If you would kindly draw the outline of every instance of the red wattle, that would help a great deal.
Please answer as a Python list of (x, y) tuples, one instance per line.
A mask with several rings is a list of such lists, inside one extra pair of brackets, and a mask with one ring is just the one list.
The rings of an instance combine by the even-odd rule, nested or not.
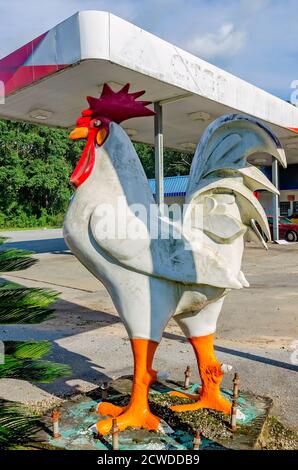
[(77, 187), (81, 185), (90, 175), (94, 166), (95, 160), (95, 150), (94, 137), (93, 135), (89, 137), (80, 159), (77, 165), (70, 178), (70, 182)]

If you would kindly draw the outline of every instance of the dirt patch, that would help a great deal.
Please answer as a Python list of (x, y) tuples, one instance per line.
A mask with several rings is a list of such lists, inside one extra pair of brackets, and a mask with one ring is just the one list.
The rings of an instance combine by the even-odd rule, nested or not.
[(271, 416), (267, 418), (263, 431), (262, 435), (259, 441), (259, 445), (261, 450), (298, 450), (298, 433), (286, 428), (275, 416)]

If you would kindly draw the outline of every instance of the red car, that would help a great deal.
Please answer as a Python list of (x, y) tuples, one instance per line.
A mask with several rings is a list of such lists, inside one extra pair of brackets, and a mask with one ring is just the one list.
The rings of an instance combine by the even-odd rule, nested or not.
[[(287, 218), (283, 216), (279, 217), (279, 237), (280, 239), (284, 239), (290, 242), (296, 242), (298, 239), (298, 224), (294, 223), (290, 220)], [(271, 232), (271, 236), (272, 235), (273, 225), (273, 220), (272, 216), (268, 216), (268, 221)]]

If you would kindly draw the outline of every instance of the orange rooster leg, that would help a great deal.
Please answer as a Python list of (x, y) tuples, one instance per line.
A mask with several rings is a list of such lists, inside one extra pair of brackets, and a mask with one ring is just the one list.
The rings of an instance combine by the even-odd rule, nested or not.
[(189, 340), (193, 347), (195, 352), (202, 384), (199, 399), (195, 403), (171, 406), (172, 410), (177, 412), (192, 411), (202, 408), (208, 408), (230, 414), (231, 408), (231, 403), (222, 396), (220, 392), (220, 385), (223, 375), (220, 364), (217, 360), (214, 353), (214, 334), (205, 336), (190, 338)]
[[(130, 427), (138, 427), (147, 429), (157, 431), (160, 421), (160, 419), (151, 413), (148, 401), (148, 396), (150, 384), (157, 380), (157, 374), (152, 368), (153, 359), (158, 343), (149, 340), (141, 339), (132, 339), (131, 343), (134, 359), (134, 376), (130, 403), (124, 408), (115, 406), (108, 403), (102, 403), (99, 407), (99, 412), (117, 418), (117, 425), (120, 431)], [(104, 435), (110, 432), (112, 427), (112, 419), (100, 420), (96, 425), (98, 433)]]

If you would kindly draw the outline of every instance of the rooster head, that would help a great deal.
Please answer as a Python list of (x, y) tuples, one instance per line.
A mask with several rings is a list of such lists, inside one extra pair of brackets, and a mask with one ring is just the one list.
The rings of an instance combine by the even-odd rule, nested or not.
[(102, 92), (99, 98), (88, 96), (87, 100), (89, 104), (89, 108), (85, 109), (77, 120), (76, 127), (69, 135), (70, 139), (74, 140), (79, 139), (86, 139), (87, 142), (81, 157), (70, 179), (71, 183), (78, 188), (90, 175), (95, 163), (95, 150), (96, 146), (102, 146), (109, 137), (109, 130), (111, 122), (119, 124), (123, 121), (131, 118), (145, 116), (151, 116), (156, 114), (146, 106), (152, 103), (149, 101), (137, 101), (137, 98), (146, 92), (142, 90), (137, 92), (129, 93), (129, 83), (117, 92), (113, 91), (108, 84), (104, 84)]

